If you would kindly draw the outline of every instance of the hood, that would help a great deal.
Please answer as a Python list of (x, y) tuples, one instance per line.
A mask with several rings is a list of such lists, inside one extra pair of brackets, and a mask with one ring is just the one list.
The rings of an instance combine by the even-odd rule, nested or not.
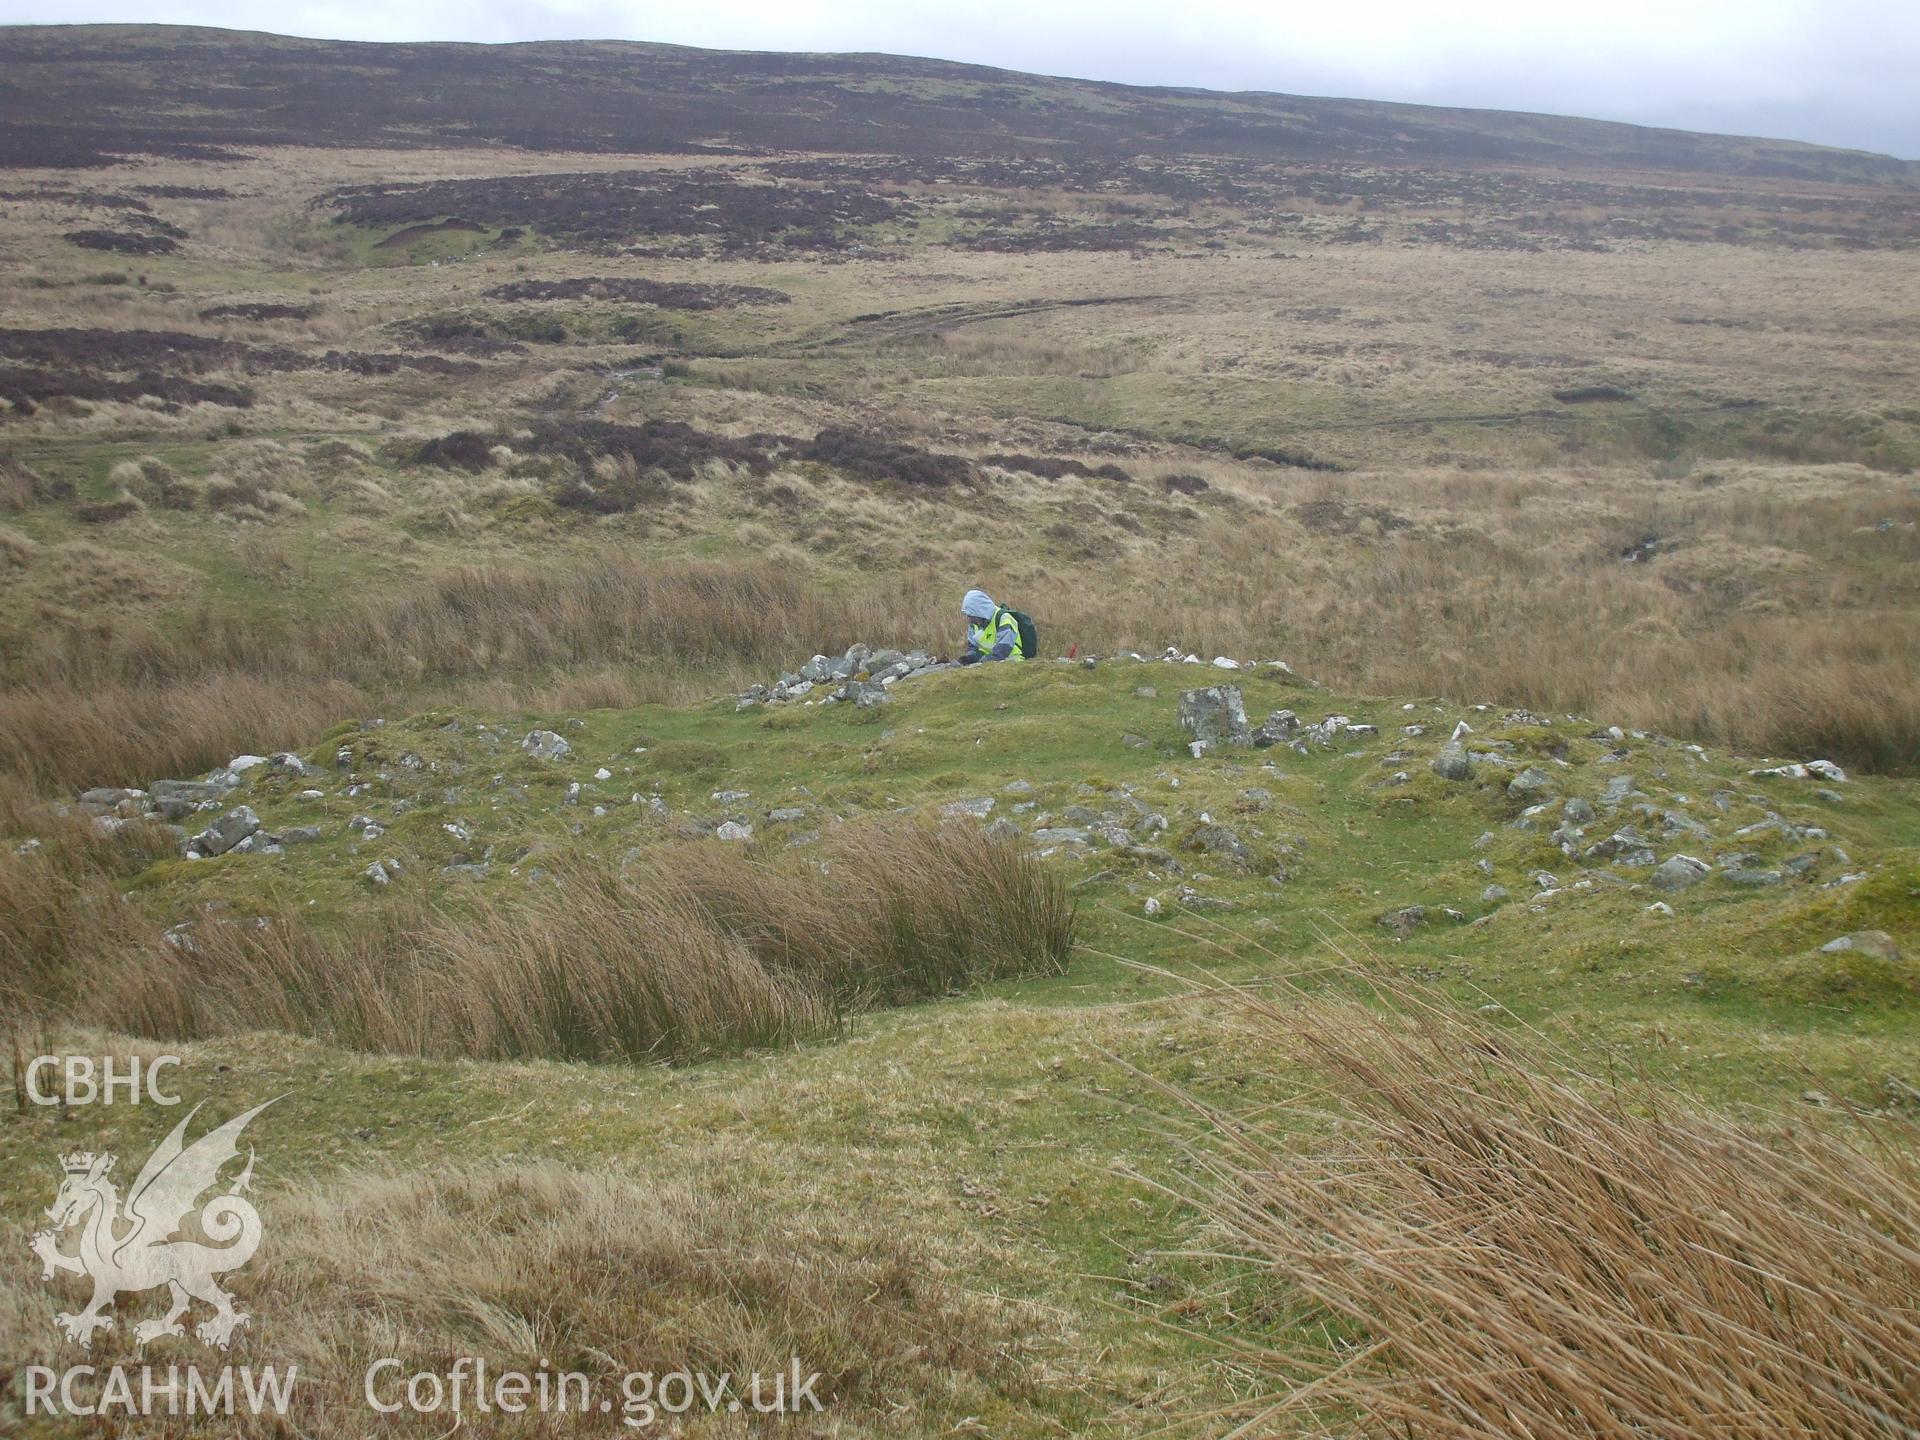
[(970, 618), (984, 622), (992, 619), (996, 611), (994, 603), (984, 591), (977, 589), (972, 589), (964, 596), (961, 608), (964, 615)]

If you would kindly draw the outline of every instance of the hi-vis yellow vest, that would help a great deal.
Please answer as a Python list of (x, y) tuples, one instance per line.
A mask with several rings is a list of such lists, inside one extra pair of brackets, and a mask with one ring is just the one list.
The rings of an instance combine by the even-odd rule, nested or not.
[(970, 631), (969, 638), (974, 647), (983, 657), (990, 655), (997, 642), (998, 631), (1003, 621), (1011, 628), (1013, 633), (1012, 648), (1007, 659), (1026, 659), (1023, 648), (1018, 624), (1010, 610), (1000, 607), (988, 621), (976, 624)]

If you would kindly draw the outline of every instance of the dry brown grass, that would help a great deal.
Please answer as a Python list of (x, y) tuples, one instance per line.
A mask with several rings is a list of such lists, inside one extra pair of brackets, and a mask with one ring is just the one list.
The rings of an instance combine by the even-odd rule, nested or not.
[(43, 486), (40, 477), (30, 468), (9, 457), (0, 457), (0, 512), (17, 513), (24, 510), (41, 496)]
[(827, 1034), (847, 1012), (965, 989), (993, 977), (1058, 971), (1072, 944), (1074, 910), (1061, 881), (1020, 850), (969, 828), (846, 828), (828, 837), (820, 858), (768, 863), (729, 847), (698, 845), (662, 852), (627, 870), (564, 859), (527, 894), (485, 901), (458, 918), (404, 905), (345, 935), (321, 935), (292, 920), (205, 916), (179, 939), (161, 939), (133, 953), (115, 946), (45, 967), (36, 1002), (54, 1013), (142, 1036), (178, 1040), (262, 1029), (314, 1036), (368, 1051), (481, 1058), (683, 1059)]
[[(689, 562), (658, 564), (634, 556), (610, 555), (568, 568), (459, 569), (409, 594), (352, 607), (326, 627), (299, 629), (202, 612), (184, 632), (110, 625), (45, 637), (17, 658), (17, 683), (0, 697), (0, 765), (49, 789), (147, 783), (154, 778), (203, 770), (242, 750), (300, 745), (334, 722), (365, 713), (382, 696), (417, 705), (431, 687), (472, 685), (503, 704), (577, 694), (584, 699), (693, 698), (738, 677), (757, 678), (820, 649), (911, 638), (884, 595), (869, 591), (846, 598), (821, 589), (787, 567)], [(269, 542), (255, 541), (256, 559), (277, 553)]]
[(13, 688), (0, 695), (0, 750), (9, 773), (51, 791), (120, 784), (143, 786), (157, 778), (200, 773), (240, 752), (302, 745), (330, 725), (365, 710), (365, 694), (343, 681), (307, 676), (245, 672), (237, 668), (164, 680), (53, 681)]
[(0, 852), (0, 1006), (15, 1017), (43, 1007), (45, 996), (66, 993), (74, 967), (106, 954), (126, 952), (143, 944), (148, 928), (119, 892), (118, 884), (154, 861), (177, 854), (178, 842), (171, 832), (142, 819), (100, 826), (87, 817), (58, 815), (33, 799), (18, 781), (0, 781), (0, 829), (10, 832), (32, 829), (36, 841), (23, 851), (9, 841)]
[[(1256, 216), (1259, 242), (1205, 262), (1166, 253), (1128, 261), (1118, 287), (1113, 254), (991, 255), (934, 247), (814, 273), (780, 315), (715, 312), (687, 339), (705, 385), (627, 385), (608, 419), (673, 418), (728, 435), (884, 425), (917, 444), (970, 455), (1016, 450), (1116, 461), (1141, 480), (1133, 487), (994, 483), (991, 504), (936, 507), (824, 476), (698, 477), (659, 512), (593, 533), (540, 513), (526, 457), (475, 485), (406, 474), (343, 435), (436, 430), (594, 407), (632, 346), (573, 348), (581, 367), (503, 360), (455, 386), (436, 376), (261, 375), (245, 415), (202, 405), (168, 416), (130, 405), (8, 418), (11, 441), (52, 474), (86, 437), (139, 457), (115, 471), (149, 513), (90, 529), (84, 555), (28, 521), (0, 536), (0, 578), (18, 625), (0, 713), (0, 765), (59, 786), (148, 779), (189, 750), (196, 765), (294, 738), (288, 727), (183, 747), (197, 685), (258, 688), (254, 714), (321, 681), (345, 681), (372, 705), (405, 709), (447, 698), (690, 698), (855, 641), (952, 645), (952, 596), (976, 581), (1038, 616), (1048, 644), (1278, 654), (1333, 686), (1531, 705), (1773, 753), (1818, 749), (1856, 767), (1917, 767), (1915, 513), (1911, 478), (1883, 472), (1913, 454), (1915, 412), (1906, 388), (1920, 288), (1900, 253), (1661, 243), (1548, 254), (1284, 240), (1311, 265), (1258, 253), (1281, 240)], [(82, 284), (99, 262), (55, 240), (42, 206), (15, 207), (0, 231), (45, 288), (19, 287), (11, 322), (232, 331), (190, 318), (215, 301), (326, 297), (314, 321), (254, 329), (278, 343), (390, 350), (396, 323), (462, 305), (501, 280), (580, 272), (582, 256), (481, 254), (457, 267), (368, 270), (339, 265), (289, 217), (334, 182), (525, 172), (555, 157), (285, 150), (223, 168), (231, 202), (167, 204), (196, 239), (138, 284)], [(197, 544), (176, 505), (288, 536), (288, 551), (381, 550), (361, 604), (240, 560), (312, 625), (192, 619), (203, 577), (167, 561)], [(60, 749), (78, 686), (115, 714), (151, 710), (159, 743)], [(1162, 437), (1312, 451), (1363, 467), (1339, 478), (1240, 463)], [(729, 585), (666, 557), (719, 535), (783, 553)], [(768, 280), (765, 265), (634, 258), (614, 273), (720, 283)], [(228, 294), (232, 273), (310, 269), (294, 294)], [(1303, 526), (1297, 505), (1325, 498), (1362, 514), (1343, 535)], [(1649, 529), (1681, 542), (1651, 565), (1623, 571), (1617, 548)], [(1639, 397), (1617, 405), (1559, 406), (1553, 392), (1604, 381)], [(31, 480), (0, 462), (0, 509), (32, 503)], [(1175, 505), (1159, 482), (1189, 472), (1208, 478), (1210, 493)], [(157, 481), (149, 448), (217, 475)], [(422, 584), (417, 577), (478, 554), (496, 563)], [(1025, 210), (1085, 202), (1040, 188), (1017, 198)], [(1762, 401), (1755, 410), (1704, 415), (1702, 396)], [(381, 543), (360, 546), (341, 512), (363, 516)], [(577, 557), (598, 540), (628, 552), (615, 562)], [(1128, 303), (1004, 311), (1114, 295)], [(155, 174), (204, 182), (192, 165), (162, 164)], [(569, 171), (634, 164), (566, 156)], [(1414, 522), (1384, 534), (1373, 506)], [(167, 446), (217, 438), (212, 458)], [(1882, 470), (1787, 463), (1850, 458)], [(1302, 195), (1306, 213), (1352, 207)]]
[(41, 551), (40, 545), (29, 536), (13, 527), (0, 525), (0, 571), (26, 568)]
[[(481, 1358), (491, 1374), (581, 1372), (614, 1407), (601, 1426), (620, 1428), (624, 1376), (690, 1370), (732, 1375), (744, 1402), (752, 1373), (766, 1376), (763, 1400), (794, 1359), (823, 1377), (813, 1389), (825, 1413), (784, 1423), (780, 1433), (892, 1433), (903, 1415), (925, 1409), (962, 1415), (1031, 1391), (1027, 1368), (1056, 1323), (1041, 1309), (982, 1294), (945, 1277), (920, 1248), (873, 1216), (795, 1213), (768, 1198), (758, 1174), (716, 1165), (692, 1180), (539, 1163), (337, 1180), (324, 1188), (266, 1196), (260, 1204), (275, 1237), (241, 1285), (244, 1306), (272, 1319), (237, 1332), (232, 1363), (297, 1369), (300, 1381), (286, 1420), (240, 1414), (218, 1427), (227, 1436), (300, 1434), (339, 1440), (368, 1433), (365, 1373), (379, 1359), (402, 1362), (381, 1396), (404, 1395), (404, 1378), (422, 1370), (444, 1375), (454, 1356)], [(0, 1258), (0, 1336), (10, 1365), (70, 1363), (54, 1340), (58, 1289), (42, 1284), (23, 1229), (8, 1222)], [(90, 1364), (150, 1364), (124, 1323), (97, 1339)], [(660, 1415), (643, 1433), (750, 1434), (723, 1413), (718, 1421)], [(531, 1437), (579, 1435), (583, 1419), (577, 1411), (521, 1418), (510, 1433)], [(438, 1437), (455, 1422), (446, 1412), (383, 1418), (382, 1433)], [(486, 1427), (497, 1415), (477, 1415), (469, 1392), (464, 1420)]]
[(1920, 1427), (1920, 1172), (1912, 1126), (1894, 1121), (1752, 1127), (1650, 1086), (1587, 1077), (1511, 1029), (1402, 992), (1385, 1009), (1286, 993), (1237, 998), (1250, 1024), (1323, 1080), (1330, 1103), (1299, 1117), (1331, 1135), (1306, 1147), (1270, 1127), (1212, 1114), (1223, 1148), (1201, 1154), (1205, 1210), (1281, 1287), (1318, 1307), (1293, 1333), (1319, 1339), (1241, 1353), (1273, 1386), (1251, 1422), (1258, 1433), (1303, 1421), (1334, 1433), (1471, 1437), (1907, 1436)]

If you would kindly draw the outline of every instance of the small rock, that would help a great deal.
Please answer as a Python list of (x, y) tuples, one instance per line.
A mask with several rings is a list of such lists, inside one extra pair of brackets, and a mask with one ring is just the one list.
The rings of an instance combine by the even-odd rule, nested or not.
[(1298, 717), (1290, 710), (1282, 709), (1271, 712), (1254, 737), (1253, 742), (1256, 748), (1267, 749), (1288, 740), (1299, 727)]
[(557, 761), (571, 754), (573, 748), (562, 736), (550, 730), (533, 730), (522, 740), (521, 749), (534, 758), (545, 761)]
[(362, 877), (375, 887), (385, 887), (390, 883), (392, 877), (384, 864), (376, 860), (362, 872)]
[(1671, 918), (1675, 913), (1670, 905), (1663, 901), (1656, 901), (1646, 907), (1646, 912)]
[(1404, 938), (1427, 920), (1426, 906), (1410, 905), (1385, 912), (1377, 918), (1377, 923)]
[(808, 812), (802, 807), (781, 807), (770, 810), (767, 815), (768, 820), (773, 823), (790, 823), (804, 819)]
[(1826, 760), (1816, 760), (1803, 763), (1793, 763), (1748, 771), (1749, 775), (1756, 778), (1788, 778), (1803, 779), (1816, 777), (1836, 783), (1844, 783), (1848, 780), (1845, 771), (1838, 765)]
[(1584, 825), (1592, 823), (1596, 817), (1592, 806), (1584, 797), (1568, 797), (1563, 806), (1563, 818), (1569, 823), (1575, 825)]
[(1144, 914), (1150, 917), (1158, 915), (1162, 908), (1159, 900), (1150, 896), (1145, 899), (1143, 906)]
[(1486, 887), (1481, 894), (1482, 903), (1492, 904), (1508, 899), (1509, 893), (1505, 887), (1494, 884)]
[(1724, 871), (1724, 877), (1729, 883), (1749, 888), (1763, 888), (1781, 884), (1783, 880), (1782, 872), (1775, 870), (1764, 870), (1742, 867)]
[(240, 806), (224, 815), (190, 841), (190, 847), (204, 856), (218, 856), (228, 852), (259, 830), (261, 821), (248, 806)]
[(717, 826), (713, 832), (714, 838), (724, 841), (746, 841), (752, 839), (753, 832), (751, 825), (729, 820)]
[(1432, 762), (1431, 768), (1435, 774), (1448, 781), (1461, 782), (1470, 780), (1472, 775), (1471, 761), (1464, 747), (1458, 741), (1449, 741)]
[(81, 804), (101, 806), (111, 808), (128, 801), (144, 799), (144, 792), (136, 789), (116, 788), (96, 788), (84, 792), (78, 797)]
[(1552, 794), (1555, 787), (1551, 776), (1536, 767), (1528, 766), (1510, 781), (1507, 788), (1508, 795), (1515, 800), (1531, 803), (1536, 802)]
[(1821, 950), (1826, 953), (1861, 952), (1889, 962), (1901, 960), (1901, 952), (1893, 939), (1887, 932), (1879, 930), (1862, 930), (1843, 935), (1822, 945)]
[(983, 796), (953, 801), (943, 807), (942, 814), (947, 818), (964, 818), (985, 819), (994, 809), (996, 802), (993, 797)]
[(1201, 825), (1186, 841), (1186, 849), (1226, 860), (1242, 869), (1249, 868), (1253, 857), (1251, 850), (1234, 832), (1225, 826), (1210, 823)]

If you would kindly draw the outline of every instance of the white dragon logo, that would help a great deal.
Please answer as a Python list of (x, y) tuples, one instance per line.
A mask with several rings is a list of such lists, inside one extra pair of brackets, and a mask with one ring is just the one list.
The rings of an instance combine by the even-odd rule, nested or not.
[[(109, 1176), (117, 1156), (77, 1151), (60, 1159), (66, 1177), (46, 1214), (54, 1225), (33, 1235), (30, 1247), (43, 1263), (46, 1281), (62, 1271), (91, 1277), (95, 1288), (89, 1304), (81, 1312), (57, 1314), (56, 1321), (64, 1336), (90, 1348), (95, 1330), (113, 1328), (113, 1316), (102, 1313), (120, 1292), (168, 1286), (172, 1302), (165, 1317), (140, 1322), (133, 1332), (140, 1343), (185, 1333), (180, 1321), (195, 1297), (213, 1306), (216, 1312), (195, 1328), (200, 1339), (225, 1351), (235, 1329), (250, 1322), (214, 1278), (245, 1265), (259, 1246), (261, 1228), (258, 1213), (243, 1196), (251, 1181), (254, 1154), (249, 1146), (246, 1165), (225, 1193), (213, 1196), (199, 1212), (199, 1228), (214, 1245), (177, 1237), (202, 1194), (218, 1182), (220, 1169), (239, 1155), (236, 1141), (248, 1123), (275, 1101), (267, 1101), (183, 1147), (183, 1137), (197, 1105), (151, 1153), (123, 1202)], [(58, 1250), (59, 1234), (84, 1222), (76, 1256)]]

